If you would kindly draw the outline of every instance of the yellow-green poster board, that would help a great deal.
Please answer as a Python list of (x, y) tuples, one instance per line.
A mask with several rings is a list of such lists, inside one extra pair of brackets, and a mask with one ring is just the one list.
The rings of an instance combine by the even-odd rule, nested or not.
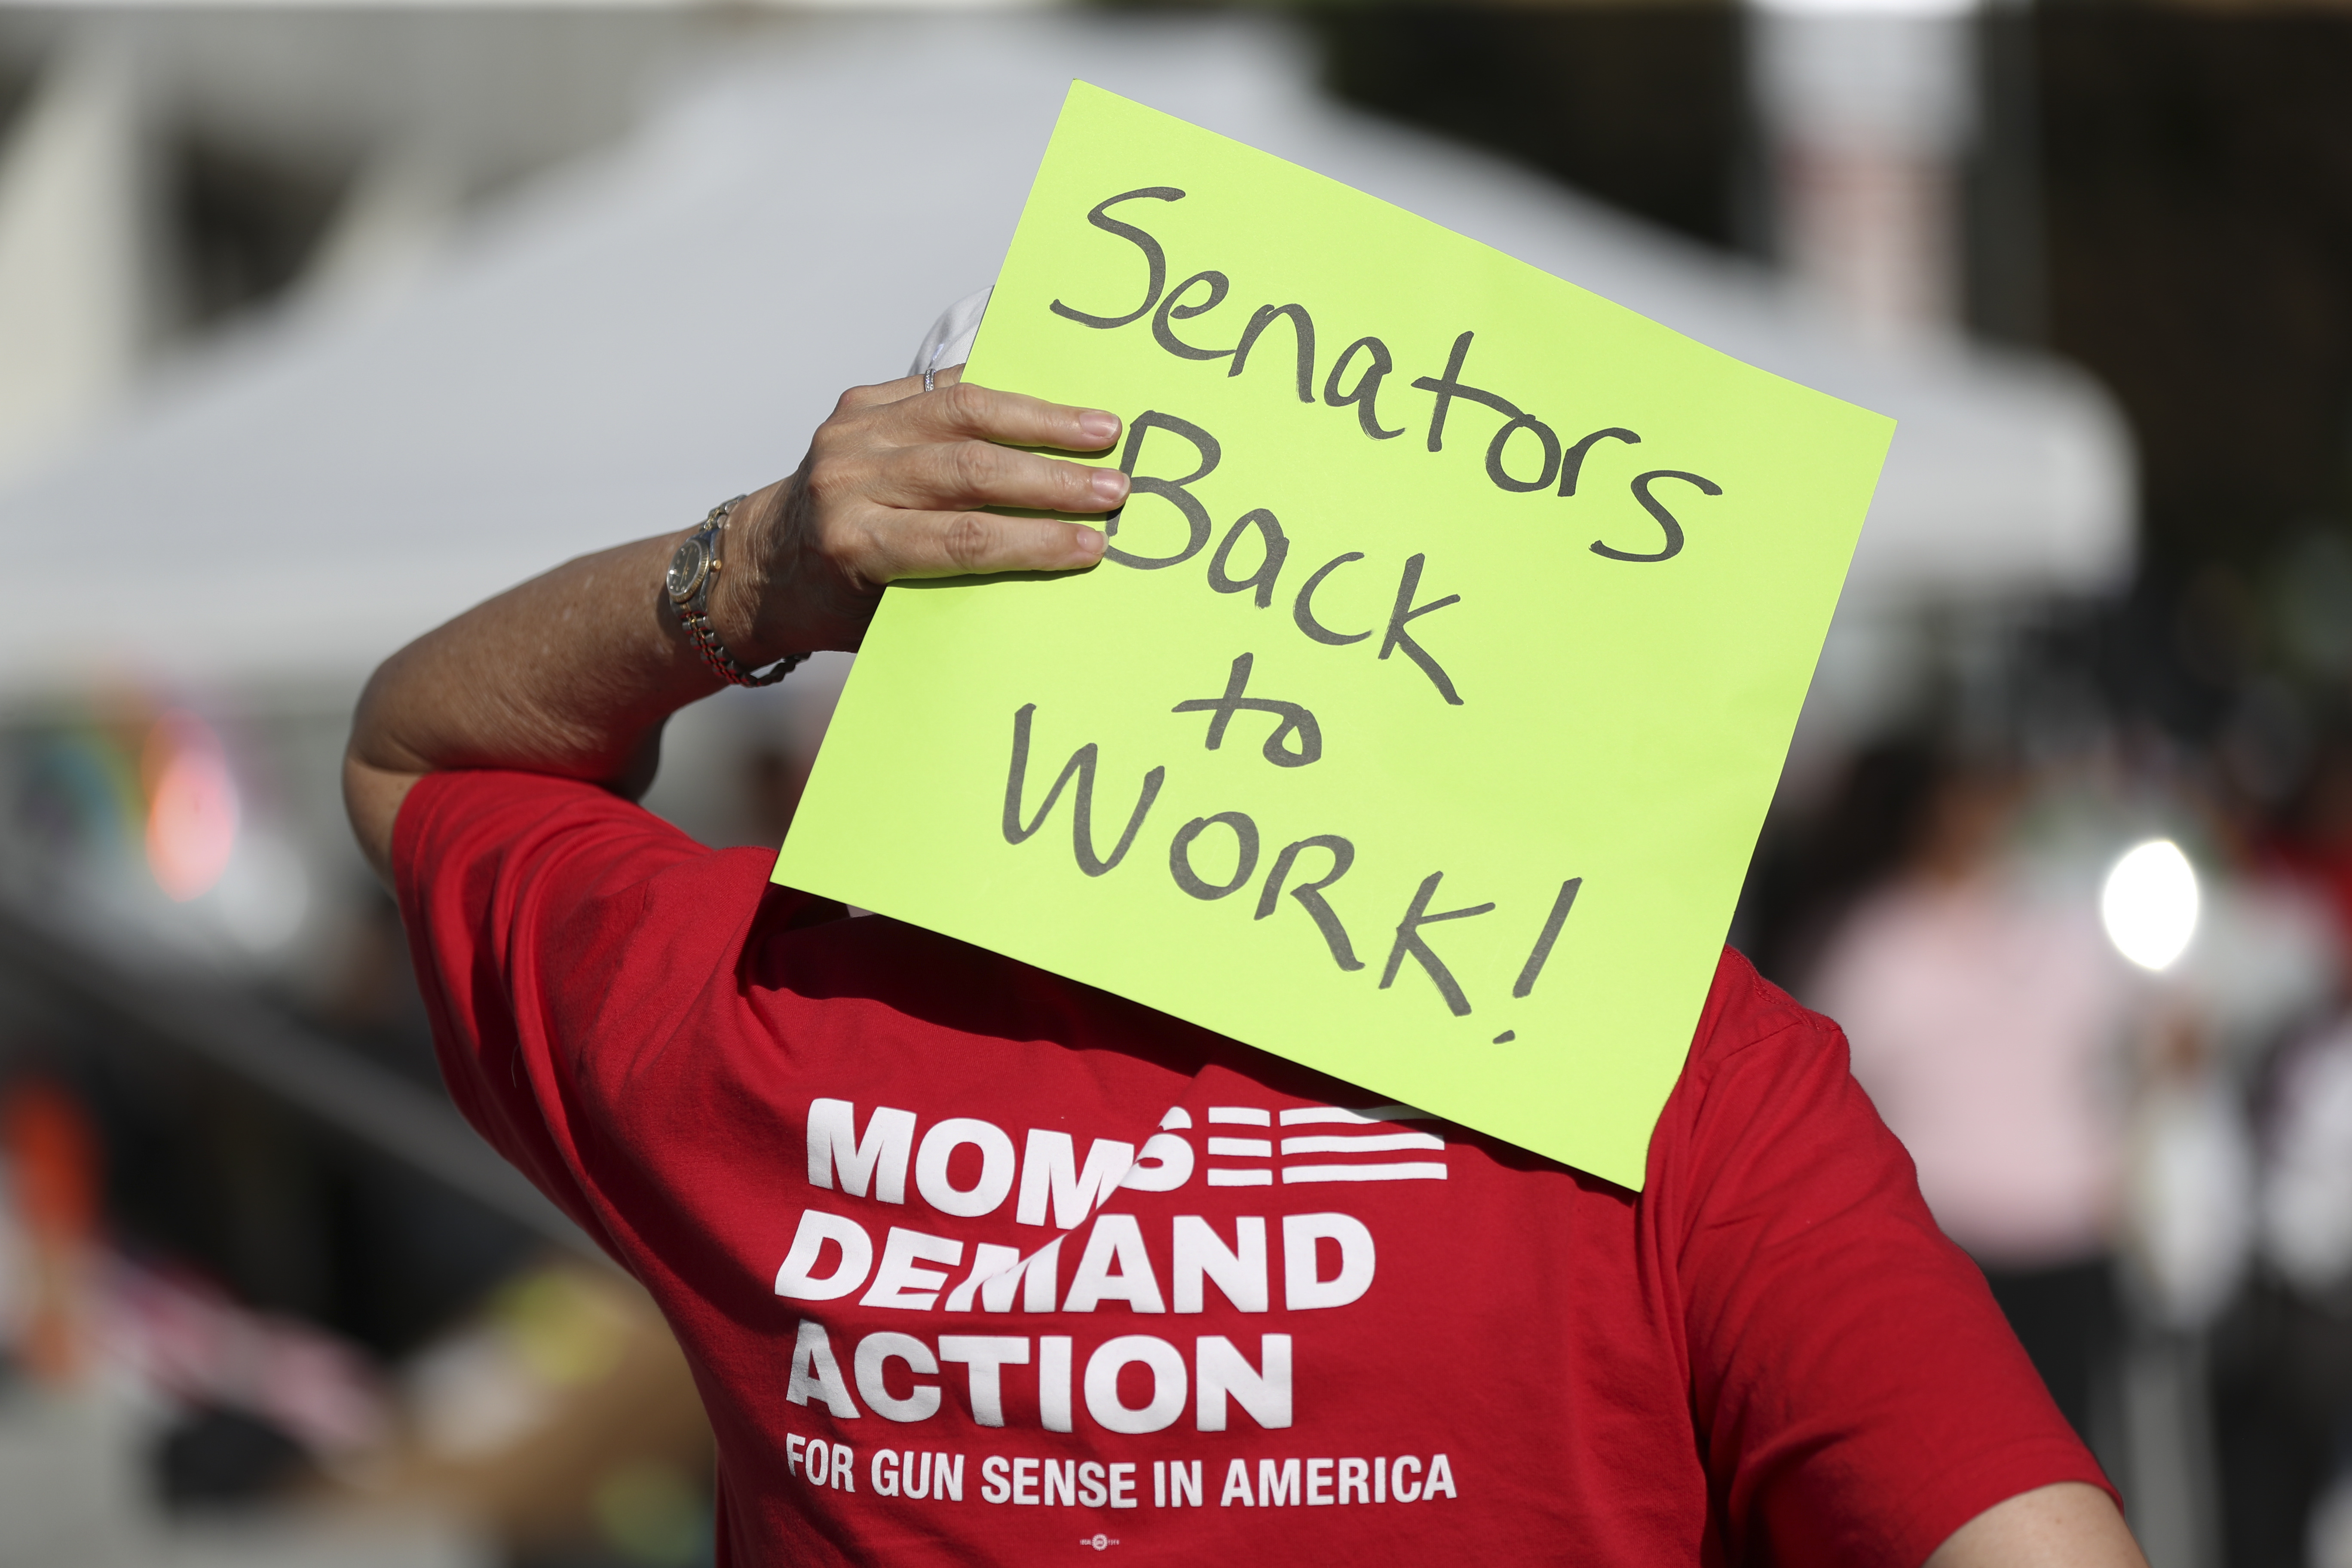
[(1004, 264), (967, 374), (973, 381), (1119, 413), (1129, 428), (1108, 455), (1137, 481), (1101, 567), (1082, 574), (900, 584), (884, 597), (777, 865), (776, 879), (931, 928), (1137, 1000), (1633, 1188), (1654, 1120), (1678, 1075), (1892, 430), (1891, 421), (1740, 363), (1580, 289), (1326, 178), (1081, 83), (1073, 87)]

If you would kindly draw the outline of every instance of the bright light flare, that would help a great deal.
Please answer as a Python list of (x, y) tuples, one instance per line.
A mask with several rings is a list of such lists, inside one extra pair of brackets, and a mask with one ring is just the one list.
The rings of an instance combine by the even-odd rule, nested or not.
[(282, 949), (299, 932), (310, 902), (310, 878), (299, 852), (277, 834), (249, 826), (240, 832), (234, 851), (215, 884), (219, 912), (231, 935), (250, 952), (265, 955)]
[(1938, 20), (1965, 16), (1976, 9), (1976, 0), (1751, 0), (1757, 8), (1769, 15), (1843, 18), (1868, 18), (1889, 17)]
[(2129, 962), (2152, 972), (2165, 971), (2181, 956), (2194, 936), (2200, 910), (2200, 893), (2195, 870), (2178, 845), (2168, 839), (2152, 839), (2134, 846), (2116, 861), (2105, 879), (2100, 900), (2101, 921), (2111, 942)]

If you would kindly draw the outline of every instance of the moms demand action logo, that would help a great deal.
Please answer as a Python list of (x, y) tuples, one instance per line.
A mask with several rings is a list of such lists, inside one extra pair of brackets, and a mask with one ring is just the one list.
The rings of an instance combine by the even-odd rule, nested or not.
[[(1074, 1138), (1058, 1131), (1029, 1129), (1024, 1158), (1003, 1129), (971, 1117), (939, 1120), (919, 1142), (914, 1112), (877, 1106), (860, 1133), (850, 1101), (817, 1099), (809, 1110), (807, 1155), (812, 1186), (904, 1205), (911, 1173), (916, 1194), (932, 1210), (955, 1218), (982, 1218), (1013, 1199), (1016, 1223), (1069, 1230), (1095, 1217), (1065, 1289), (1061, 1237), (1035, 1249), (983, 1241), (969, 1247), (963, 1239), (894, 1225), (879, 1238), (856, 1217), (807, 1207), (773, 1281), (776, 1295), (799, 1301), (834, 1301), (861, 1291), (859, 1306), (887, 1310), (1011, 1312), (1090, 1312), (1114, 1301), (1142, 1313), (1202, 1312), (1212, 1284), (1240, 1311), (1266, 1312), (1273, 1303), (1269, 1217), (1236, 1216), (1230, 1242), (1202, 1215), (1176, 1215), (1167, 1235), (1165, 1284), (1136, 1216), (1095, 1212), (1119, 1188), (1170, 1192), (1192, 1178), (1195, 1162), (1191, 1142), (1165, 1125), (1139, 1151), (1126, 1142), (1095, 1139), (1080, 1164)], [(1346, 1213), (1286, 1214), (1279, 1222), (1283, 1305), (1288, 1311), (1346, 1306), (1369, 1290), (1376, 1271), (1376, 1247), (1369, 1227)], [(1340, 1166), (1361, 1179), (1444, 1178), (1444, 1161), (1390, 1159), (1401, 1148), (1445, 1147), (1432, 1134), (1390, 1132), (1358, 1139), (1379, 1159)], [(1274, 1158), (1274, 1140), (1216, 1135), (1207, 1141), (1219, 1158)], [(1213, 1122), (1271, 1125), (1276, 1113), (1262, 1108), (1211, 1107)], [(1309, 1145), (1319, 1162), (1348, 1139), (1311, 1132), (1281, 1141)], [(1336, 1108), (1307, 1106), (1279, 1116), (1362, 1116)], [(979, 1152), (960, 1162), (967, 1182), (958, 1184), (952, 1168), (964, 1149)], [(1257, 1169), (1251, 1185), (1272, 1184), (1272, 1170)]]
[[(1171, 1110), (1140, 1149), (1123, 1140), (1092, 1139), (1082, 1164), (1072, 1135), (1057, 1130), (1030, 1128), (1019, 1152), (1009, 1132), (982, 1118), (951, 1117), (935, 1121), (919, 1138), (915, 1111), (876, 1106), (860, 1132), (852, 1101), (819, 1098), (810, 1104), (805, 1147), (809, 1184), (890, 1204), (907, 1204), (909, 1173), (920, 1202), (941, 1214), (970, 1219), (994, 1214), (1018, 1190), (1013, 1216), (1018, 1224), (1072, 1229), (1117, 1189), (1173, 1192), (1192, 1179), (1202, 1158), (1189, 1136), (1192, 1117), (1181, 1108)], [(1427, 1113), (1397, 1104), (1359, 1109), (1312, 1105), (1276, 1110), (1249, 1106), (1208, 1106), (1204, 1179), (1209, 1186), (1287, 1185), (1446, 1179), (1444, 1138), (1392, 1124), (1431, 1120)], [(960, 1164), (971, 1179), (960, 1185), (951, 1173)]]

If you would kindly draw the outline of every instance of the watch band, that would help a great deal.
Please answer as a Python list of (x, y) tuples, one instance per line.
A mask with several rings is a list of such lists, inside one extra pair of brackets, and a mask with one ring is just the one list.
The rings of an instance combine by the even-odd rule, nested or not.
[(723, 645), (707, 614), (709, 590), (724, 563), (719, 553), (719, 539), (735, 508), (746, 498), (740, 494), (713, 508), (694, 532), (677, 548), (667, 572), (664, 587), (669, 604), (706, 664), (730, 684), (753, 688), (771, 685), (784, 678), (810, 657), (805, 652), (787, 655), (761, 673), (748, 672)]

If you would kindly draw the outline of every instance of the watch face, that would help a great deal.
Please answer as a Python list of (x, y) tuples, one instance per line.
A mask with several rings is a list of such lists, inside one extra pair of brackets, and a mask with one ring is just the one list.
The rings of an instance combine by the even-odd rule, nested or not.
[(701, 586), (707, 574), (711, 557), (709, 546), (700, 535), (688, 538), (678, 546), (667, 569), (667, 588), (669, 597), (675, 602), (683, 604), (691, 600)]

